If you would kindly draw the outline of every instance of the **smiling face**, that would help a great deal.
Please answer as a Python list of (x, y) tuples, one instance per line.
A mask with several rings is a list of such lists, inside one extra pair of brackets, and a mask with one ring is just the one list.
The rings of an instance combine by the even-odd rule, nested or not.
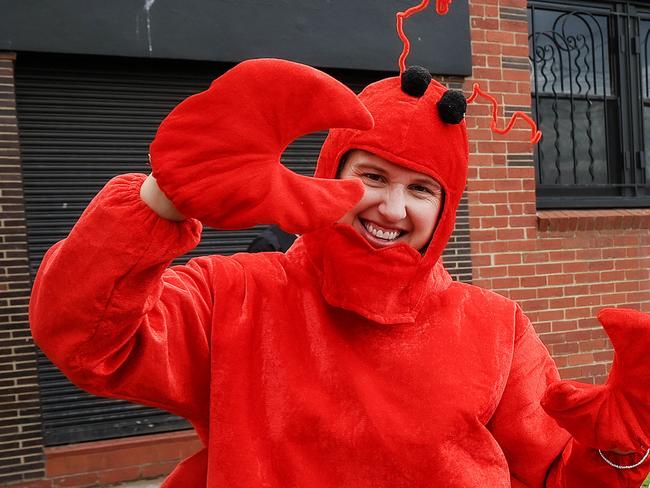
[(443, 192), (440, 186), (432, 177), (392, 163), (374, 154), (360, 150), (353, 150), (348, 155), (339, 175), (340, 179), (359, 178), (364, 185), (365, 193), (359, 203), (338, 222), (353, 226), (373, 247), (379, 248), (399, 243), (405, 243), (417, 250), (421, 250), (430, 242), (440, 213), (443, 197)]

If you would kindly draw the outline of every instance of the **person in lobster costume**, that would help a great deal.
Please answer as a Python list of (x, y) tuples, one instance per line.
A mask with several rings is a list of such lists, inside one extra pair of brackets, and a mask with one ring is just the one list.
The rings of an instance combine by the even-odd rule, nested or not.
[[(448, 90), (419, 67), (368, 86), (359, 96), (326, 74), (306, 66), (282, 60), (262, 59), (242, 62), (213, 82), (209, 89), (182, 102), (162, 123), (151, 146), (152, 175), (128, 174), (115, 177), (95, 197), (67, 237), (47, 251), (35, 281), (29, 312), (35, 342), (74, 383), (93, 393), (152, 405), (189, 419), (205, 447), (178, 465), (163, 487), (516, 487), (639, 487), (650, 469), (647, 456), (650, 410), (649, 372), (650, 317), (634, 310), (604, 310), (599, 316), (617, 351), (609, 380), (601, 387), (560, 380), (553, 362), (519, 305), (490, 291), (452, 280), (439, 259), (454, 227), (456, 211), (466, 182), (468, 155), (464, 96)], [(239, 229), (270, 222), (300, 236), (288, 252), (198, 257), (181, 266), (168, 267), (173, 259), (198, 245), (202, 224), (221, 229)], [(284, 148), (299, 135), (332, 127), (321, 152), (314, 178), (295, 175), (279, 162)]]

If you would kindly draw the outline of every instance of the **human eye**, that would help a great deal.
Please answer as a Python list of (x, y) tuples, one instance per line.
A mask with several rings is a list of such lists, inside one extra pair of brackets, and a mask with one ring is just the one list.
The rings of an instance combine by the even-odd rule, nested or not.
[(372, 182), (380, 183), (384, 181), (384, 177), (381, 175), (376, 173), (368, 172), (364, 172), (361, 177)]
[(410, 184), (409, 188), (415, 196), (419, 198), (433, 201), (434, 200), (442, 200), (442, 192), (441, 188), (437, 185), (430, 184), (424, 183), (415, 183), (411, 185)]
[(429, 195), (433, 196), (437, 195), (437, 193), (434, 189), (429, 187), (425, 185), (418, 184), (414, 184), (410, 186), (410, 187), (414, 192), (423, 194), (424, 195)]

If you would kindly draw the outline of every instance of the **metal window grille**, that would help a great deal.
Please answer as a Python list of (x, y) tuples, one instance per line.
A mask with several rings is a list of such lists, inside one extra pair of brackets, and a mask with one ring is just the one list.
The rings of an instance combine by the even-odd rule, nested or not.
[(650, 10), (643, 11), (630, 2), (571, 2), (529, 1), (529, 49), (534, 116), (544, 135), (536, 150), (538, 208), (650, 207), (650, 194), (646, 174), (650, 136), (644, 130), (644, 125), (650, 132), (650, 74), (649, 70)]
[(643, 169), (644, 183), (648, 184), (647, 178), (650, 165), (650, 12), (640, 18), (640, 34), (639, 39), (642, 40), (641, 49), (641, 65), (642, 93), (644, 149), (639, 160)]

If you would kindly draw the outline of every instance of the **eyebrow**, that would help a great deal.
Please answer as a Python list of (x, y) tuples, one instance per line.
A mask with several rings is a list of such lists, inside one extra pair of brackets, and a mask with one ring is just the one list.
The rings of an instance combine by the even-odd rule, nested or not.
[(369, 169), (375, 171), (379, 173), (385, 174), (385, 171), (381, 168), (372, 163), (366, 162), (361, 162), (356, 165), (356, 169), (362, 169), (360, 170)]

